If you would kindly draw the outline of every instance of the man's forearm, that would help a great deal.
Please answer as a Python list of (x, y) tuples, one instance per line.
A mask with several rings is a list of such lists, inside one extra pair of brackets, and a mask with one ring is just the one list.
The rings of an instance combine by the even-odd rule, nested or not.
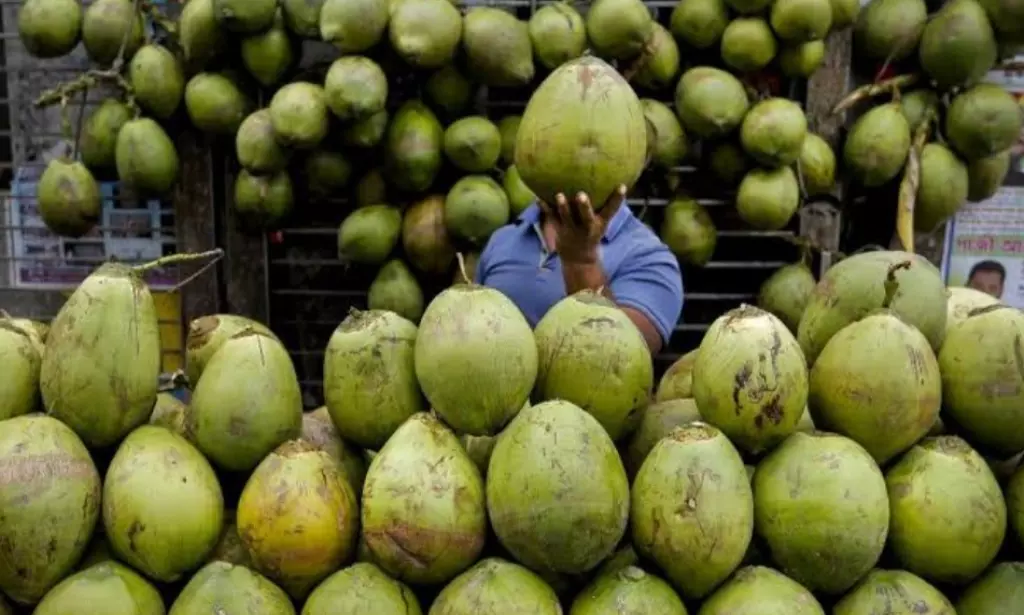
[(591, 262), (562, 262), (564, 283), (566, 288), (566, 294), (570, 295), (583, 290), (600, 290), (607, 298), (614, 299), (608, 286), (606, 277), (599, 260)]

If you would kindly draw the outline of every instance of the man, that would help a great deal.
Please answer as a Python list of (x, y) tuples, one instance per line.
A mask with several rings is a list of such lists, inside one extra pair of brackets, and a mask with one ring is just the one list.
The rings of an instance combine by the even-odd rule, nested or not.
[(1005, 268), (998, 262), (990, 260), (985, 260), (977, 263), (971, 268), (967, 284), (968, 287), (987, 293), (998, 299), (1002, 299), (1006, 274)]
[(492, 235), (477, 264), (476, 282), (501, 291), (519, 306), (533, 327), (553, 305), (566, 296), (585, 289), (599, 290), (617, 304), (641, 332), (652, 354), (657, 354), (668, 341), (679, 318), (683, 302), (682, 278), (677, 260), (659, 238), (624, 206), (626, 187), (621, 185), (600, 210), (594, 211), (588, 195), (579, 192), (572, 201), (559, 193), (553, 205), (539, 202), (528, 207), (514, 223), (504, 226)]

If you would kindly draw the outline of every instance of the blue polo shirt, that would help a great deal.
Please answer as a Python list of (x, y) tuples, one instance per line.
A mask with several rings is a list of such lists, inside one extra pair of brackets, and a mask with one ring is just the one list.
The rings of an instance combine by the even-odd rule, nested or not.
[[(666, 345), (680, 316), (683, 303), (683, 286), (678, 260), (652, 231), (636, 217), (628, 207), (623, 205), (608, 224), (599, 248), (599, 257), (611, 291), (619, 305), (635, 309), (644, 314), (657, 329)], [(535, 204), (527, 208), (516, 221), (497, 230), (490, 238), (478, 261), (476, 279), (478, 283), (497, 289), (518, 305), (533, 327), (554, 304), (566, 296), (561, 262), (557, 254), (547, 250), (542, 233), (540, 207)]]

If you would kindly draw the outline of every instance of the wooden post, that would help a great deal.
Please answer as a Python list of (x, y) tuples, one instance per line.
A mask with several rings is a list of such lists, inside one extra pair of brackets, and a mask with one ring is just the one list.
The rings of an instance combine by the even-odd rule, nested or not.
[[(215, 249), (216, 242), (215, 205), (213, 195), (213, 182), (210, 149), (195, 129), (189, 128), (179, 132), (176, 145), (181, 163), (180, 179), (172, 196), (176, 226), (177, 252), (201, 252)], [(187, 334), (187, 325), (194, 318), (220, 311), (219, 288), (219, 267), (211, 267), (181, 288), (183, 329)], [(184, 280), (209, 264), (204, 262), (180, 264), (180, 279)]]
[(224, 188), (223, 223), (221, 231), (221, 245), (225, 251), (224, 268), (227, 311), (254, 319), (263, 323), (269, 323), (269, 313), (267, 279), (267, 255), (264, 235), (243, 232), (234, 209), (234, 179), (238, 171), (233, 155), (221, 154), (216, 157), (221, 162), (215, 166), (215, 172), (220, 173), (225, 182)]

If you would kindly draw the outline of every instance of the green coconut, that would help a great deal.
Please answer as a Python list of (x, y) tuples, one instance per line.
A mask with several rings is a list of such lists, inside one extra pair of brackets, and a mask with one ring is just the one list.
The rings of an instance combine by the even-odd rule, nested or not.
[(153, 425), (163, 427), (190, 441), (194, 438), (191, 432), (191, 417), (187, 404), (170, 394), (162, 391), (158, 395), (148, 422)]
[(707, 599), (698, 611), (698, 615), (825, 615), (825, 611), (809, 591), (794, 580), (770, 568), (759, 566), (749, 566), (741, 569), (726, 583)]
[(446, 0), (413, 0), (409, 2), (403, 0), (392, 4), (388, 33), (392, 48), (409, 65), (424, 69), (434, 69), (442, 67), (452, 62), (459, 48), (460, 40), (464, 37), (462, 16), (454, 5)]
[(463, 114), (469, 105), (473, 96), (475, 88), (474, 84), (453, 65), (447, 65), (432, 73), (424, 85), (424, 92), (431, 103), (441, 114), (447, 117), (457, 117)]
[(217, 561), (208, 564), (198, 571), (187, 583), (170, 608), (168, 615), (192, 615), (197, 613), (221, 611), (226, 614), (251, 613), (257, 608), (259, 615), (295, 615), (295, 610), (288, 596), (279, 588), (263, 576), (248, 567)]
[(39, 180), (37, 188), (37, 205), (41, 219), (49, 230), (58, 235), (73, 238), (81, 237), (91, 231), (100, 220), (103, 212), (99, 187), (93, 175), (83, 163), (64, 158), (56, 158), (48, 163)]
[(916, 132), (929, 111), (937, 111), (939, 102), (938, 94), (935, 90), (929, 89), (917, 89), (902, 95), (899, 102), (901, 111), (907, 121), (912, 133)]
[(384, 38), (389, 18), (389, 3), (376, 0), (324, 0), (319, 15), (319, 30), (321, 39), (332, 44), (343, 54), (355, 54), (370, 50)]
[(998, 299), (987, 293), (967, 287), (949, 287), (948, 292), (946, 333), (948, 334), (955, 326), (966, 320), (975, 309), (993, 305), (1001, 303)]
[(271, 175), (254, 175), (243, 168), (236, 177), (233, 194), (233, 207), (243, 225), (256, 229), (268, 229), (277, 227), (291, 212), (294, 201), (292, 181), (287, 171), (281, 171)]
[(403, 104), (396, 113), (387, 130), (386, 155), (385, 169), (389, 179), (398, 188), (411, 192), (421, 192), (427, 190), (434, 181), (441, 167), (444, 131), (437, 118), (426, 105), (416, 99)]
[(518, 115), (510, 115), (504, 117), (497, 123), (502, 139), (502, 144), (500, 160), (505, 164), (510, 164), (514, 163), (516, 141), (519, 127), (521, 123), (522, 117)]
[(702, 66), (690, 69), (682, 75), (675, 93), (676, 110), (686, 131), (704, 139), (724, 136), (739, 127), (750, 106), (750, 102), (743, 84), (730, 73), (712, 67)]
[[(771, 453), (757, 466), (753, 479), (756, 533), (767, 543), (773, 560), (786, 575), (813, 591), (832, 595), (844, 593), (869, 571), (879, 559), (886, 541), (890, 515), (885, 479), (869, 453), (854, 441), (838, 435), (819, 432), (796, 432)], [(834, 528), (844, 528), (838, 534)]]
[(222, 468), (237, 471), (251, 470), (269, 453), (284, 441), (298, 436), (301, 428), (302, 400), (297, 377), (288, 352), (278, 340), (251, 329), (244, 329), (223, 343), (206, 364), (191, 397), (191, 407), (196, 423), (195, 432), (197, 445), (209, 459)]
[(810, 78), (824, 63), (826, 48), (825, 42), (821, 40), (816, 40), (802, 43), (783, 46), (778, 53), (778, 61), (783, 74), (791, 78)]
[(115, 168), (116, 160), (116, 146), (117, 136), (122, 126), (132, 118), (132, 112), (123, 102), (111, 98), (103, 101), (86, 119), (79, 137), (79, 151), (81, 162), (92, 170), (110, 170)]
[(956, 614), (961, 615), (1005, 615), (1007, 605), (1020, 604), (1024, 598), (1024, 562), (1003, 562), (995, 565), (965, 589), (956, 604)]
[(774, 58), (777, 53), (778, 47), (775, 37), (767, 21), (760, 17), (738, 17), (729, 23), (722, 35), (720, 47), (721, 56), (726, 65), (739, 72), (754, 72), (765, 68)]
[(506, 169), (502, 179), (502, 185), (506, 193), (509, 202), (510, 214), (512, 218), (518, 217), (524, 211), (532, 204), (537, 201), (537, 197), (526, 185), (523, 181), (515, 165), (511, 165)]
[(994, 559), (1002, 544), (1007, 529), (1007, 511), (998, 482), (983, 458), (964, 441), (957, 436), (941, 436), (925, 440), (913, 448), (888, 470), (886, 478), (891, 510), (889, 539), (893, 553), (904, 569), (933, 582), (961, 585), (969, 582), (982, 573)]
[(302, 615), (362, 615), (370, 612), (380, 615), (423, 615), (418, 600), (410, 588), (402, 583), (391, 578), (372, 563), (356, 563), (333, 574), (322, 582), (310, 595), (303, 606)]
[[(491, 457), (486, 485), (488, 510), (492, 527), (503, 545), (520, 561), (534, 569), (571, 574), (591, 570), (612, 553), (625, 532), (629, 509), (629, 488), (626, 474), (612, 440), (594, 417), (570, 402), (554, 400), (523, 409), (498, 439)], [(557, 508), (559, 515), (551, 515), (550, 511)]]
[(686, 399), (692, 397), (692, 369), (697, 356), (697, 348), (681, 356), (666, 370), (658, 384), (655, 401), (660, 402), (675, 399)]
[(674, 83), (680, 69), (680, 52), (677, 44), (671, 32), (659, 23), (655, 22), (653, 32), (644, 50), (646, 58), (631, 80), (638, 85), (651, 90), (665, 90)]
[(46, 592), (71, 571), (85, 550), (99, 515), (100, 495), (100, 478), (89, 454), (82, 442), (66, 425), (50, 417), (35, 414), (0, 420), (0, 465), (6, 469), (4, 479), (0, 484), (0, 506), (4, 512), (0, 519), (0, 535), (5, 536), (0, 551), (0, 590), (15, 602), (28, 605), (38, 602)]
[(1003, 185), (1011, 164), (1011, 154), (1010, 149), (991, 156), (975, 160), (967, 164), (968, 180), (968, 201), (977, 202), (985, 200), (995, 195)]
[(291, 440), (282, 444), (260, 462), (246, 483), (238, 503), (237, 520), (239, 535), (257, 570), (262, 571), (293, 598), (300, 601), (323, 579), (354, 555), (359, 523), (358, 501), (340, 465), (326, 452), (305, 441)]
[(457, 120), (448, 126), (444, 134), (444, 152), (448, 159), (461, 170), (470, 173), (480, 173), (492, 169), (499, 159), (501, 146), (501, 135), (496, 125), (483, 116), (470, 116)]
[(275, 93), (270, 102), (269, 109), (275, 134), (280, 144), (298, 149), (310, 149), (316, 147), (327, 135), (329, 127), (328, 109), (324, 88), (312, 83), (299, 81), (286, 84)]
[(661, 239), (672, 252), (681, 262), (695, 266), (704, 266), (712, 258), (717, 242), (717, 231), (709, 214), (696, 200), (689, 198), (676, 198), (669, 203), (665, 210), (659, 233)]
[(353, 121), (367, 118), (383, 110), (388, 94), (387, 78), (380, 66), (371, 59), (361, 56), (344, 56), (334, 61), (328, 69), (324, 84), (324, 89), (327, 103), (332, 112), (343, 121)]
[(770, 98), (755, 104), (746, 115), (743, 120), (740, 133), (742, 145), (746, 153), (761, 165), (771, 168), (787, 166), (797, 161), (802, 151), (803, 143), (807, 134), (807, 120), (799, 105), (785, 98)]
[(572, 604), (569, 615), (602, 615), (606, 613), (627, 612), (636, 615), (686, 615), (687, 612), (683, 603), (670, 586), (665, 581), (634, 566), (627, 566), (615, 572), (599, 576), (579, 593)]
[(244, 330), (251, 330), (266, 336), (277, 338), (264, 324), (242, 316), (230, 314), (215, 314), (200, 317), (190, 322), (186, 337), (185, 349), (186, 365), (185, 370), (187, 378), (193, 389), (198, 382), (205, 367), (215, 352), (221, 348), (226, 341)]
[(874, 0), (865, 5), (857, 17), (853, 32), (854, 52), (858, 55), (876, 62), (897, 62), (906, 58), (915, 52), (928, 18), (928, 10), (925, 0)]
[(117, 557), (156, 581), (174, 582), (201, 564), (218, 541), (222, 529), (224, 501), (218, 480), (206, 459), (185, 439), (162, 427), (145, 424), (132, 432), (120, 445), (109, 466), (103, 488), (103, 520), (105, 533)]
[(360, 450), (347, 443), (340, 435), (326, 406), (322, 406), (313, 411), (303, 413), (301, 439), (326, 453), (339, 464), (354, 494), (361, 494), (366, 470), (366, 465)]
[(653, 392), (653, 367), (650, 351), (644, 338), (628, 316), (614, 303), (599, 293), (585, 290), (563, 299), (550, 308), (533, 330), (537, 343), (539, 363), (535, 394), (539, 400), (565, 400), (593, 415), (615, 441), (627, 436), (637, 426)]
[(162, 195), (168, 193), (177, 181), (179, 174), (179, 158), (173, 142), (160, 125), (152, 119), (144, 117), (130, 120), (124, 124), (118, 133), (115, 149), (115, 161), (118, 176), (120, 180), (143, 194)]
[(1020, 367), (1024, 349), (1024, 312), (998, 303), (972, 311), (965, 320), (949, 330), (938, 356), (942, 377), (944, 410), (964, 431), (971, 442), (989, 452), (1006, 457), (1024, 450), (1024, 371)]
[(39, 382), (42, 354), (39, 340), (28, 331), (18, 326), (8, 317), (0, 315), (0, 364), (4, 365), (5, 376), (0, 382), (0, 421), (30, 413), (38, 409), (40, 401)]
[(622, 457), (628, 476), (634, 477), (644, 461), (658, 442), (669, 435), (678, 427), (701, 420), (699, 412), (694, 399), (673, 399), (654, 403), (645, 410), (638, 426), (629, 439), (628, 444), (622, 452)]
[(230, 32), (242, 34), (254, 34), (264, 32), (271, 28), (274, 22), (277, 9), (277, 0), (213, 0), (213, 4), (215, 15), (219, 23)]
[(96, 0), (85, 9), (82, 20), (82, 41), (89, 59), (99, 65), (111, 65), (119, 56), (127, 63), (144, 43), (144, 31), (142, 15), (133, 0)]
[(921, 256), (898, 251), (875, 251), (857, 254), (842, 260), (827, 271), (817, 286), (808, 303), (798, 329), (798, 339), (809, 364), (813, 364), (821, 350), (832, 336), (847, 325), (860, 319), (882, 306), (885, 296), (884, 284), (892, 267), (909, 262), (909, 266), (893, 269), (898, 286), (890, 308), (900, 318), (923, 333), (934, 351), (942, 345), (946, 327), (946, 290), (938, 269)]
[(751, 166), (751, 162), (738, 144), (727, 141), (716, 144), (712, 147), (708, 156), (708, 165), (713, 175), (728, 186), (736, 186), (745, 176)]
[(815, 424), (820, 428), (847, 436), (862, 445), (880, 465), (884, 465), (926, 435), (938, 417), (941, 404), (941, 380), (938, 364), (926, 338), (915, 328), (891, 313), (880, 312), (848, 325), (832, 336), (818, 356), (810, 373), (810, 390), (808, 402)]
[[(455, 435), (430, 413), (416, 413), (399, 427), (373, 460), (367, 473), (362, 502), (362, 534), (373, 560), (394, 578), (418, 584), (445, 583), (468, 568), (479, 556), (485, 541), (487, 517), (483, 482), (475, 464), (466, 454)], [(432, 485), (430, 490), (418, 489), (426, 482)]]
[(967, 202), (969, 183), (968, 167), (948, 148), (938, 143), (928, 143), (924, 147), (920, 157), (920, 173), (914, 209), (914, 225), (917, 230), (923, 232), (931, 232), (953, 215)]
[(342, 143), (347, 146), (366, 149), (374, 147), (382, 141), (388, 124), (389, 115), (385, 109), (368, 117), (343, 127), (341, 133)]
[(1018, 139), (1024, 120), (1024, 113), (1012, 95), (1000, 85), (984, 83), (975, 86), (954, 97), (947, 110), (945, 117), (945, 134), (949, 142), (962, 157), (969, 162), (995, 155), (1009, 149)]
[(396, 258), (385, 263), (380, 269), (370, 285), (367, 294), (367, 307), (371, 310), (384, 310), (393, 312), (414, 323), (418, 323), (424, 310), (424, 296), (419, 284), (404, 261)]
[(335, 197), (347, 186), (352, 174), (352, 164), (344, 154), (340, 152), (320, 147), (311, 151), (303, 158), (303, 173), (307, 186), (308, 193), (315, 198), (327, 199)]
[[(473, 284), (452, 286), (438, 294), (428, 306), (421, 321), (414, 352), (416, 374), (421, 388), (431, 407), (448, 424), (460, 432), (475, 435), (493, 435), (512, 419), (527, 400), (536, 380), (538, 363), (537, 346), (530, 326), (517, 306), (499, 291)], [(452, 343), (460, 339), (472, 339), (472, 344)], [(493, 353), (494, 347), (503, 349), (499, 356)], [(460, 373), (459, 379), (451, 379), (450, 373)], [(474, 387), (467, 388), (463, 382), (475, 382)]]
[(412, 266), (425, 273), (439, 275), (450, 271), (455, 259), (456, 252), (445, 224), (445, 198), (440, 195), (431, 195), (414, 203), (405, 211), (402, 221), (402, 244), (404, 252)]
[(816, 285), (814, 275), (806, 264), (802, 261), (797, 263), (786, 265), (778, 269), (761, 284), (757, 299), (758, 307), (777, 316), (795, 336), (800, 320)]
[(831, 0), (830, 3), (832, 10), (832, 31), (839, 31), (855, 24), (859, 15), (862, 5), (859, 0)]
[(562, 615), (562, 610), (555, 592), (544, 580), (523, 566), (497, 558), (485, 558), (456, 578), (441, 591), (431, 606), (429, 615)]
[(872, 108), (857, 119), (851, 128), (844, 145), (843, 156), (843, 163), (855, 179), (862, 184), (869, 187), (879, 186), (895, 178), (901, 171), (909, 153), (911, 142), (911, 134), (909, 124), (896, 103), (889, 103)]
[(772, 169), (754, 168), (747, 172), (740, 183), (736, 196), (735, 206), (740, 218), (750, 226), (763, 230), (779, 230), (786, 227), (799, 207), (800, 199), (799, 181), (790, 166)]
[[(727, 578), (740, 564), (751, 540), (754, 522), (753, 497), (748, 477), (739, 454), (721, 431), (698, 421), (678, 428), (656, 444), (640, 468), (633, 483), (631, 511), (633, 543), (640, 553), (654, 560), (686, 598), (695, 599), (703, 598)], [(715, 476), (718, 480), (706, 481), (705, 476)]]
[(591, 46), (598, 55), (606, 58), (624, 60), (637, 56), (652, 37), (655, 23), (648, 8), (639, 0), (596, 0), (587, 12), (586, 27)]
[(268, 30), (245, 37), (240, 43), (240, 53), (244, 66), (260, 85), (268, 88), (280, 83), (287, 73), (294, 65), (296, 60), (295, 45), (290, 34), (285, 26), (284, 20), (279, 10), (273, 26)]
[(803, 142), (797, 162), (798, 168), (804, 191), (808, 197), (818, 196), (831, 193), (835, 185), (836, 167), (836, 158), (828, 142), (816, 134), (808, 132)]
[[(999, 41), (1005, 43), (1017, 44), (1024, 43), (1024, 5), (1014, 0), (981, 0), (980, 4), (983, 6), (995, 31), (996, 36)], [(1014, 54), (1007, 54), (1003, 57), (1011, 56)]]
[(947, 598), (938, 590), (916, 575), (902, 570), (885, 570), (877, 569), (871, 571), (856, 587), (835, 605), (833, 615), (868, 615), (879, 612), (887, 612), (893, 615), (911, 615), (915, 613), (925, 613), (937, 615), (956, 615), (957, 612)]
[(743, 306), (729, 312), (715, 320), (704, 336), (693, 369), (693, 396), (705, 420), (720, 429), (740, 448), (751, 453), (759, 453), (769, 449), (794, 432), (807, 401), (807, 367), (798, 344), (783, 322), (773, 315), (753, 306)]
[(281, 0), (280, 4), (286, 27), (295, 34), (305, 39), (320, 39), (320, 16), (325, 0)]
[(40, 368), (40, 391), (46, 412), (67, 424), (91, 447), (100, 448), (116, 443), (134, 428), (147, 420), (156, 400), (160, 368), (160, 339), (157, 315), (152, 295), (142, 279), (142, 270), (119, 263), (103, 264), (85, 279), (68, 299), (52, 322)]
[(185, 62), (194, 70), (201, 70), (224, 50), (228, 37), (217, 18), (214, 6), (214, 0), (190, 0), (182, 7), (178, 22), (178, 40)]
[(132, 87), (135, 100), (144, 111), (159, 119), (169, 119), (178, 108), (183, 98), (185, 83), (182, 68), (174, 54), (166, 47), (154, 44), (149, 44), (140, 48), (131, 60), (128, 70), (128, 82)]
[(413, 349), (416, 343), (417, 330), (413, 323), (393, 312), (371, 310), (366, 312), (353, 312), (335, 330), (327, 345), (324, 362), (324, 395), (328, 410), (341, 436), (361, 447), (378, 450), (396, 430), (411, 416), (425, 409), (418, 387), (414, 367)]
[(25, 0), (18, 9), (17, 22), (19, 39), (27, 52), (34, 57), (45, 59), (56, 58), (69, 54), (78, 45), (83, 17), (82, 5), (76, 0)]
[(670, 29), (675, 38), (691, 47), (698, 49), (706, 49), (718, 43), (730, 20), (727, 6), (724, 0), (692, 0), (685, 2), (680, 2), (675, 5), (670, 16)]
[(508, 198), (502, 186), (486, 175), (467, 175), (456, 182), (449, 191), (445, 199), (444, 218), (447, 229), (454, 236), (482, 246), (492, 233), (507, 223), (510, 215)]
[(467, 66), (472, 74), (484, 85), (496, 87), (519, 87), (530, 83), (535, 73), (532, 47), (527, 23), (520, 20), (510, 13), (500, 8), (481, 6), (473, 6), (467, 11), (463, 20), (462, 47)]
[(651, 164), (665, 170), (670, 170), (681, 165), (688, 152), (688, 141), (678, 118), (669, 106), (656, 100), (644, 98), (641, 103), (645, 119), (653, 130), (653, 143), (648, 143), (654, 152), (651, 158)]
[(993, 29), (981, 4), (971, 0), (955, 0), (945, 4), (927, 23), (921, 36), (918, 52), (921, 67), (939, 89), (944, 90), (956, 86), (973, 83), (981, 79), (997, 62), (997, 46)]
[(614, 68), (596, 57), (586, 56), (560, 66), (539, 86), (528, 103), (518, 130), (515, 148), (515, 164), (525, 184), (545, 202), (555, 202), (555, 194), (585, 192), (599, 209), (620, 185), (633, 186), (643, 169), (647, 154), (647, 128), (642, 105), (629, 85)]
[(801, 43), (825, 39), (832, 25), (832, 6), (829, 0), (778, 0), (771, 4), (770, 21), (772, 29), (781, 40), (791, 43)]
[(539, 8), (531, 17), (528, 23), (528, 30), (536, 58), (546, 69), (553, 70), (564, 63), (581, 56), (587, 47), (587, 29), (583, 18), (578, 11), (566, 2), (556, 2)]
[(165, 615), (165, 608), (160, 593), (144, 578), (129, 568), (112, 561), (105, 561), (69, 576), (51, 590), (35, 608), (34, 615), (153, 615)]
[(388, 205), (378, 204), (360, 207), (347, 216), (339, 227), (338, 236), (338, 246), (339, 256), (347, 261), (364, 264), (382, 264), (398, 243), (401, 226), (401, 211)]
[(354, 191), (354, 197), (355, 205), (359, 208), (367, 206), (386, 202), (387, 192), (387, 185), (381, 168), (374, 168), (364, 174), (361, 179), (357, 182)]

